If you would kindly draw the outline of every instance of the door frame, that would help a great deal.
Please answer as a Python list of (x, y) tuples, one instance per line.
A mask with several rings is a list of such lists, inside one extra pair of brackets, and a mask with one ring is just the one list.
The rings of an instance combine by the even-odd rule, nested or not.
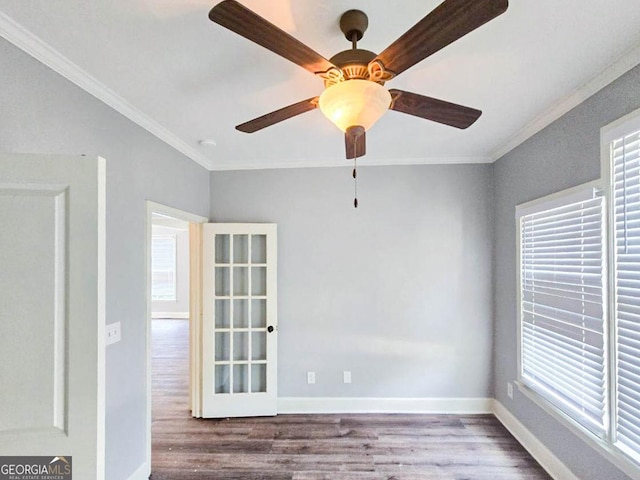
[[(151, 275), (151, 251), (153, 214), (157, 213), (165, 215), (194, 224), (208, 223), (208, 218), (148, 200), (146, 204), (145, 231), (145, 247), (146, 307), (146, 337), (145, 348), (146, 394), (147, 398), (146, 413), (146, 444), (147, 476), (151, 474), (152, 438), (151, 434), (152, 422), (152, 384), (151, 380), (152, 368), (151, 335), (152, 316)], [(193, 332), (194, 312), (190, 301), (189, 323), (190, 327), (190, 350), (192, 343), (191, 335), (198, 332)], [(189, 227), (189, 241), (191, 246), (193, 241), (194, 231), (193, 225)], [(190, 271), (190, 297), (193, 297), (193, 275)], [(193, 265), (193, 249), (189, 248), (190, 265)], [(190, 364), (190, 372), (193, 370)]]

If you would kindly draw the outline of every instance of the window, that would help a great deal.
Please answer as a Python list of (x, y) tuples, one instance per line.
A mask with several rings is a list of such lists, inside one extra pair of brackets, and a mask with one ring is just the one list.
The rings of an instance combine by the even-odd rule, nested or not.
[(597, 446), (614, 463), (633, 478), (640, 479), (640, 321), (640, 110), (602, 129), (603, 180), (518, 206), (517, 211), (519, 234), (519, 312), (520, 324), (519, 347), (519, 382), (524, 392), (583, 436), (586, 441)]
[(615, 438), (616, 446), (635, 459), (640, 461), (640, 127), (639, 130), (621, 136), (610, 142), (611, 167), (613, 247), (615, 338), (616, 347), (615, 370), (616, 383), (615, 398)]
[(594, 188), (584, 187), (539, 203), (530, 214), (520, 209), (521, 367), (522, 381), (544, 398), (581, 425), (601, 437), (605, 437), (606, 403), (606, 387), (604, 299), (603, 234), (604, 205), (603, 198), (595, 194)]
[(153, 235), (152, 240), (152, 301), (176, 301), (176, 235)]

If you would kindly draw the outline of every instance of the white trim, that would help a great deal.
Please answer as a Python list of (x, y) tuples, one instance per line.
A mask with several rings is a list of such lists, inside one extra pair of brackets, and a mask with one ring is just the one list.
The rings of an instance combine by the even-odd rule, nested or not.
[(157, 312), (153, 311), (152, 314), (152, 319), (189, 319), (189, 312)]
[(608, 66), (594, 78), (566, 97), (560, 100), (545, 112), (533, 120), (509, 139), (505, 144), (494, 151), (491, 156), (491, 162), (496, 161), (520, 145), (593, 95), (629, 71), (640, 63), (640, 43), (627, 51), (617, 60)]
[(516, 439), (549, 474), (554, 480), (581, 480), (573, 474), (566, 465), (562, 462), (535, 436), (511, 413), (498, 401), (494, 399), (493, 404), (493, 413), (496, 417)]
[(98, 191), (97, 208), (97, 279), (97, 305), (98, 309), (97, 318), (97, 359), (96, 363), (97, 371), (97, 443), (96, 447), (97, 451), (97, 480), (104, 480), (106, 472), (106, 210), (106, 159), (97, 156), (97, 187)]
[(606, 203), (606, 209), (604, 231), (606, 235), (606, 244), (607, 278), (606, 289), (607, 299), (604, 312), (607, 325), (605, 344), (608, 356), (607, 360), (608, 416), (608, 435), (610, 443), (614, 443), (617, 435), (615, 427), (617, 420), (617, 409), (613, 408), (616, 404), (617, 380), (617, 355), (615, 314), (616, 310), (615, 280), (616, 274), (616, 249), (613, 244), (615, 237), (615, 199), (613, 195), (612, 172), (612, 159), (611, 142), (616, 138), (609, 138), (610, 134), (625, 122), (621, 122), (629, 116), (601, 128), (600, 135), (601, 165), (601, 175)]
[[(628, 135), (640, 129), (640, 109), (638, 109), (601, 128), (601, 146), (606, 148), (612, 142), (626, 135)], [(609, 163), (610, 159), (607, 149), (606, 158), (603, 157), (602, 161)]]
[(596, 180), (585, 183), (526, 202), (516, 205), (516, 220), (523, 216), (553, 209), (557, 207), (592, 199), (596, 197), (597, 191), (602, 190), (604, 186), (602, 180)]
[(149, 464), (145, 462), (127, 479), (130, 480), (149, 480), (149, 478), (151, 474), (151, 470)]
[(207, 218), (158, 203), (147, 200), (146, 205), (144, 254), (145, 262), (146, 292), (146, 331), (145, 354), (146, 390), (146, 464), (151, 465), (151, 457), (152, 445), (151, 440), (152, 412), (151, 347), (152, 298), (151, 293), (151, 249), (153, 217), (153, 213), (157, 213), (192, 223), (204, 223), (208, 221)]
[[(151, 211), (151, 213), (157, 213), (180, 220), (184, 222), (195, 223), (203, 223), (208, 222), (208, 218), (187, 212), (168, 206), (149, 200), (146, 201), (147, 207), (147, 212)], [(151, 225), (156, 221), (151, 218)]]
[(0, 11), (0, 35), (25, 52), (129, 119), (192, 160), (210, 171), (213, 163), (201, 153), (147, 115), (135, 107), (45, 42), (4, 13)]
[(446, 414), (481, 414), (492, 413), (492, 398), (385, 398), (363, 397), (340, 398), (334, 397), (279, 397), (278, 402), (278, 414), (321, 414), (344, 413), (413, 413)]

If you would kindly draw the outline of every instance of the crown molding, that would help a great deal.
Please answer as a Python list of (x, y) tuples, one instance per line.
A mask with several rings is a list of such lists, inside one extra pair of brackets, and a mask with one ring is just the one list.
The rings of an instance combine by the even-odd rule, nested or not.
[[(239, 164), (229, 163), (220, 164), (216, 162), (211, 168), (212, 171), (262, 170), (271, 169), (300, 168), (318, 168), (353, 167), (352, 160), (340, 159), (332, 159), (334, 158), (311, 161), (303, 160), (292, 162), (281, 162), (277, 163), (255, 160)], [(471, 164), (481, 164), (492, 163), (493, 159), (489, 157), (482, 157), (471, 156), (467, 157), (433, 157), (401, 159), (369, 159), (365, 157), (358, 159), (358, 167), (379, 166), (395, 166), (428, 165)]]
[(52, 47), (11, 18), (0, 11), (0, 35), (5, 39), (87, 92), (126, 117), (201, 166), (209, 170), (212, 170), (212, 162), (198, 151), (186, 143), (147, 115), (143, 113)]
[(623, 53), (620, 58), (609, 65), (595, 77), (569, 95), (563, 98), (516, 133), (501, 147), (495, 150), (491, 156), (491, 162), (496, 161), (554, 122), (593, 95), (629, 71), (640, 63), (640, 43)]

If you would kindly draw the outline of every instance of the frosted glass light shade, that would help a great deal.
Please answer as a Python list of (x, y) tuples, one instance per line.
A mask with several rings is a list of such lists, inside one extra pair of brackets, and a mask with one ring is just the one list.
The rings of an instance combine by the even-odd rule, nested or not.
[(324, 90), (319, 99), (319, 106), (323, 114), (339, 128), (345, 132), (350, 126), (363, 126), (366, 132), (388, 110), (391, 104), (391, 96), (387, 89), (377, 83), (367, 80), (355, 79), (341, 82), (333, 85)]

